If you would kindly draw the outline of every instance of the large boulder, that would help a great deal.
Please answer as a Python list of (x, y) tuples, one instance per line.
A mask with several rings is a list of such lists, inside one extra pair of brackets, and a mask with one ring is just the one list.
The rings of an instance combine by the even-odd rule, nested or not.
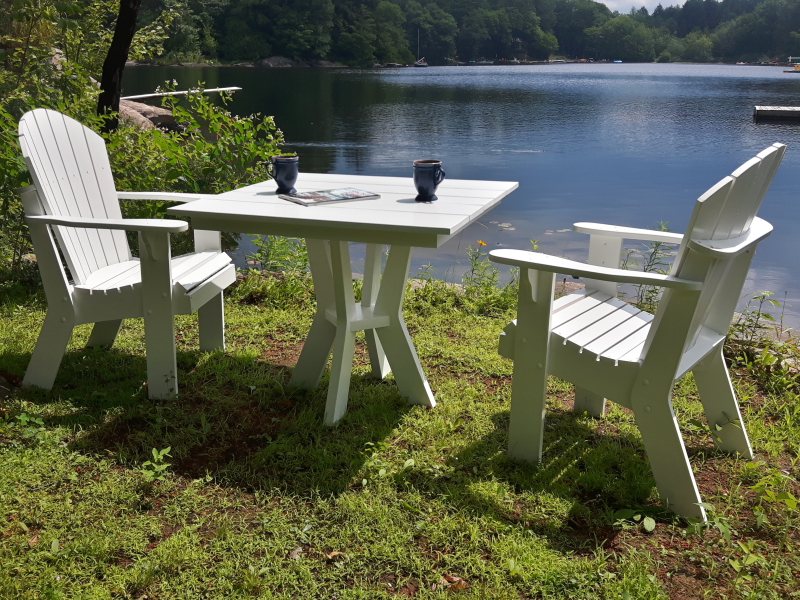
[(124, 104), (125, 101), (121, 101), (119, 111), (120, 116), (124, 121), (128, 122), (141, 129), (147, 130), (148, 129), (152, 129), (156, 126), (152, 122), (140, 113)]
[(132, 111), (137, 113), (150, 122), (153, 126), (169, 130), (181, 130), (182, 128), (176, 121), (171, 111), (167, 109), (138, 102), (127, 100), (120, 100), (120, 113), (124, 119), (123, 108), (127, 112)]

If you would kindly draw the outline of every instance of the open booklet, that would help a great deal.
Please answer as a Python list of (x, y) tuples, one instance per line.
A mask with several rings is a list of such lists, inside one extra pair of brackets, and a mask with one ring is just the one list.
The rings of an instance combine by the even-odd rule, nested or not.
[(378, 194), (371, 192), (354, 188), (335, 189), (291, 194), (279, 194), (280, 198), (306, 206), (309, 206), (356, 200), (374, 199), (381, 198)]

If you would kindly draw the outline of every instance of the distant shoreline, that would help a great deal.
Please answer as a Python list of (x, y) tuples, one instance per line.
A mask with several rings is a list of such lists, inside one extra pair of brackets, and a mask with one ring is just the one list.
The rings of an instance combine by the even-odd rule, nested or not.
[[(324, 60), (307, 62), (294, 61), (283, 57), (271, 57), (257, 61), (233, 63), (188, 63), (158, 64), (148, 61), (128, 61), (125, 67), (204, 67), (223, 68), (238, 67), (271, 69), (280, 68), (294, 68), (337, 69), (353, 68), (360, 69), (384, 69), (413, 68), (414, 64), (375, 64), (370, 67), (351, 67), (342, 64)], [(509, 61), (481, 62), (458, 62), (454, 64), (440, 65), (435, 66), (453, 67), (460, 66), (478, 67), (487, 66), (506, 66), (510, 67), (527, 66), (576, 65), (601, 64), (606, 65), (620, 64), (606, 60), (599, 61), (577, 60), (549, 60), (547, 61), (527, 61), (513, 62)], [(725, 62), (705, 63), (679, 62), (660, 63), (656, 62), (623, 62), (621, 64), (709, 65), (735, 66), (780, 67), (789, 67), (794, 66), (789, 62), (772, 63), (729, 63)]]

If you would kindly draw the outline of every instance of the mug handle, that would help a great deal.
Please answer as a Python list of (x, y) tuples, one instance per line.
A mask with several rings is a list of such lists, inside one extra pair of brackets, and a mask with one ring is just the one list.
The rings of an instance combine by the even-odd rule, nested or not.
[(437, 186), (445, 179), (446, 175), (445, 171), (442, 169), (440, 169), (439, 173), (436, 179), (435, 184)]
[(275, 163), (271, 161), (268, 161), (266, 165), (266, 170), (268, 175), (274, 179), (275, 176), (274, 171), (274, 167)]

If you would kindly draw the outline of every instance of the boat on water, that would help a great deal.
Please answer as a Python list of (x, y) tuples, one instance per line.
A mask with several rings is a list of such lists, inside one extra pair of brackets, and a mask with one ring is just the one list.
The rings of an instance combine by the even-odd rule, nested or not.
[(429, 66), (427, 62), (425, 61), (425, 57), (422, 57), (413, 63), (414, 68), (415, 67), (427, 67)]

